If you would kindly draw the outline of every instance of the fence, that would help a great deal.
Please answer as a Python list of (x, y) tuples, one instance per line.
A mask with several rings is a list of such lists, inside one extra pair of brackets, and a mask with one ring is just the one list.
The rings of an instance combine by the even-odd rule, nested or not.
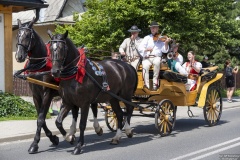
[(13, 93), (18, 96), (32, 96), (32, 93), (28, 83), (26, 80), (24, 80), (17, 78), (14, 77), (13, 80)]
[[(32, 96), (32, 93), (27, 81), (25, 80), (24, 80), (17, 78), (14, 77), (13, 82), (14, 94), (18, 96)], [(236, 76), (236, 88), (239, 89), (240, 87), (240, 74), (239, 72)], [(221, 83), (224, 89), (225, 87), (225, 78), (223, 77), (221, 81)]]
[[(238, 72), (235, 76), (234, 74), (235, 78), (235, 88), (238, 89), (240, 88), (240, 73)], [(226, 89), (225, 84), (225, 77), (223, 74), (223, 77), (221, 81), (222, 86), (225, 90)]]

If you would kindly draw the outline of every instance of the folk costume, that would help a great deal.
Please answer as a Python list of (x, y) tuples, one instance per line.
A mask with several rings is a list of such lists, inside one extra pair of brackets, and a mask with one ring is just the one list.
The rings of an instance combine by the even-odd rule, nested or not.
[[(165, 42), (159, 41), (161, 40), (154, 41), (154, 35), (150, 34), (150, 35), (145, 36), (139, 47), (141, 55), (143, 56), (142, 66), (143, 70), (143, 74), (144, 82), (146, 87), (149, 88), (149, 70), (152, 64), (153, 66), (153, 90), (156, 90), (157, 86), (159, 85), (158, 82), (159, 73), (160, 69), (160, 65), (162, 54), (163, 53), (167, 53), (169, 49), (169, 47), (165, 48)], [(157, 22), (152, 22), (150, 26), (150, 27), (159, 26)], [(145, 51), (149, 48), (152, 48), (152, 51)]]
[[(138, 47), (140, 44), (142, 40), (142, 38), (138, 37), (134, 38), (136, 39), (131, 39), (131, 37), (127, 38), (122, 42), (122, 43), (119, 48), (119, 52), (122, 53), (126, 52), (124, 53), (126, 54), (125, 57), (126, 61), (130, 64), (137, 70), (139, 68), (137, 68), (139, 64), (140, 60), (140, 55)], [(134, 25), (134, 26), (130, 27), (132, 28), (127, 31), (129, 32), (139, 32), (141, 31), (138, 27)]]
[(186, 90), (189, 90), (190, 91), (195, 89), (196, 88), (196, 84), (198, 72), (193, 68), (195, 67), (202, 68), (202, 64), (199, 62), (195, 61), (191, 64), (194, 66), (191, 66), (190, 62), (186, 62), (183, 64), (183, 68), (185, 68), (185, 70), (189, 73), (188, 78), (188, 82), (186, 86)]

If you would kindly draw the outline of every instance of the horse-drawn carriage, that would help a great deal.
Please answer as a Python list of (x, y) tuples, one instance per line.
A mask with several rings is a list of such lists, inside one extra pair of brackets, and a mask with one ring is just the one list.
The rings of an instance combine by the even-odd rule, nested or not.
[[(95, 130), (98, 135), (102, 135), (102, 130), (97, 120), (97, 103), (110, 102), (111, 105), (104, 108), (106, 112), (106, 123), (110, 130), (115, 130), (114, 126), (116, 126), (117, 132), (111, 143), (116, 145), (121, 137), (121, 130), (123, 126), (123, 119), (126, 118), (125, 125), (125, 132), (129, 138), (133, 135), (130, 125), (130, 121), (133, 110), (137, 110), (143, 114), (148, 111), (154, 113), (156, 126), (162, 136), (170, 134), (175, 124), (177, 106), (197, 106), (203, 108), (205, 119), (211, 127), (217, 123), (221, 117), (222, 109), (222, 98), (219, 89), (219, 85), (222, 74), (217, 72), (217, 67), (204, 68), (197, 77), (197, 88), (192, 91), (186, 91), (185, 85), (187, 77), (168, 70), (166, 66), (161, 68), (159, 80), (160, 85), (157, 91), (152, 91), (144, 87), (143, 83), (141, 66), (136, 73), (135, 69), (126, 63), (118, 60), (106, 60), (99, 62), (94, 62), (86, 58), (82, 50), (78, 50), (68, 37), (68, 33), (54, 35), (49, 31), (48, 33), (51, 39), (47, 48), (39, 35), (33, 30), (32, 26), (35, 20), (34, 18), (29, 24), (23, 25), (18, 20), (19, 26), (19, 32), (17, 36), (18, 43), (17, 44), (16, 60), (19, 62), (24, 62), (28, 54), (29, 62), (26, 67), (15, 74), (16, 77), (23, 78), (34, 84), (30, 85), (34, 95), (33, 96), (38, 115), (37, 131), (34, 140), (29, 149), (29, 153), (36, 153), (38, 150), (38, 144), (40, 140), (40, 136), (41, 128), (43, 128), (46, 134), (54, 145), (58, 145), (59, 141), (58, 137), (49, 130), (45, 121), (46, 115), (52, 99), (55, 96), (60, 95), (63, 100), (63, 105), (56, 121), (57, 127), (66, 140), (73, 142), (76, 131), (76, 123), (78, 116), (78, 109), (81, 108), (80, 135), (78, 143), (74, 149), (73, 154), (80, 154), (84, 141), (84, 132), (86, 125), (89, 107), (91, 107), (94, 117), (94, 126)], [(74, 120), (68, 135), (64, 129), (62, 123), (70, 110), (72, 110)], [(29, 77), (21, 76), (21, 72), (30, 72)], [(120, 101), (124, 103), (125, 107), (119, 105)], [(60, 83), (56, 82), (56, 78), (60, 78)], [(47, 53), (51, 51), (51, 56)], [(125, 114), (121, 110), (125, 110)]]
[[(160, 72), (159, 83), (160, 85), (157, 91), (152, 91), (145, 87), (144, 86), (144, 82), (142, 76), (142, 69), (140, 64), (137, 72), (138, 76), (138, 84), (137, 89), (133, 97), (134, 103), (138, 105), (133, 109), (139, 112), (138, 116), (150, 116), (155, 117), (155, 126), (159, 131), (160, 135), (164, 136), (170, 134), (174, 126), (176, 119), (177, 106), (188, 106), (189, 108), (188, 113), (191, 118), (192, 114), (190, 107), (191, 106), (203, 108), (204, 117), (209, 126), (213, 126), (217, 124), (221, 116), (222, 110), (222, 99), (220, 90), (220, 82), (222, 77), (222, 73), (217, 73), (218, 66), (216, 66), (202, 69), (200, 73), (196, 76), (197, 82), (197, 86), (195, 90), (191, 91), (187, 91), (185, 85), (188, 77), (169, 70), (166, 64), (162, 63), (162, 65)], [(110, 106), (105, 106), (105, 120), (108, 127), (111, 131), (116, 131), (117, 125), (117, 120), (115, 115)], [(126, 106), (122, 105), (122, 109), (124, 110)], [(154, 113), (152, 114), (147, 114), (146, 112)], [(150, 73), (154, 71), (151, 69)]]

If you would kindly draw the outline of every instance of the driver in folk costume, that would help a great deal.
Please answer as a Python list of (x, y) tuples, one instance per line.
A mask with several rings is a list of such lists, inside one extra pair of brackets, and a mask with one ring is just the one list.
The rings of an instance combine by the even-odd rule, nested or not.
[(140, 56), (141, 56), (139, 52), (138, 47), (142, 40), (138, 35), (141, 30), (142, 29), (137, 29), (139, 28), (135, 25), (134, 25), (127, 31), (131, 33), (131, 37), (125, 39), (122, 43), (119, 48), (119, 51), (121, 55), (125, 56), (126, 59), (129, 64), (131, 64), (137, 71), (137, 68), (139, 64), (140, 60)]
[(139, 47), (140, 52), (143, 57), (142, 65), (143, 69), (143, 75), (145, 86), (146, 87), (149, 89), (149, 70), (151, 65), (153, 65), (153, 73), (154, 71), (153, 80), (153, 90), (157, 90), (158, 85), (158, 80), (160, 68), (162, 53), (167, 53), (169, 49), (169, 43), (171, 39), (167, 37), (166, 38), (165, 42), (162, 41), (158, 38), (154, 41), (155, 37), (159, 35), (158, 33), (159, 29), (159, 25), (157, 22), (153, 21), (150, 25), (151, 34), (144, 37), (144, 38)]

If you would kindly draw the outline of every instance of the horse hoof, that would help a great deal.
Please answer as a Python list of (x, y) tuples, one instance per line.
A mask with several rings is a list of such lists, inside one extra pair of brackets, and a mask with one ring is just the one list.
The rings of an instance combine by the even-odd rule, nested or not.
[(132, 138), (133, 136), (133, 131), (131, 131), (131, 133), (127, 135), (128, 138)]
[(81, 149), (77, 147), (75, 147), (73, 153), (72, 151), (72, 155), (77, 155), (81, 153)]
[(33, 154), (38, 152), (38, 148), (40, 147), (37, 146), (31, 146), (28, 150), (29, 155), (30, 154)]
[(69, 142), (72, 146), (74, 144), (76, 139), (75, 135), (72, 135), (72, 137), (70, 141)]
[(57, 146), (59, 143), (59, 136), (58, 138), (55, 134), (51, 140), (52, 144), (53, 142), (53, 145)]
[(110, 144), (113, 145), (118, 145), (119, 144), (119, 140), (115, 140), (113, 138)]
[(103, 129), (101, 128), (99, 132), (98, 131), (97, 135), (100, 136), (103, 134)]

